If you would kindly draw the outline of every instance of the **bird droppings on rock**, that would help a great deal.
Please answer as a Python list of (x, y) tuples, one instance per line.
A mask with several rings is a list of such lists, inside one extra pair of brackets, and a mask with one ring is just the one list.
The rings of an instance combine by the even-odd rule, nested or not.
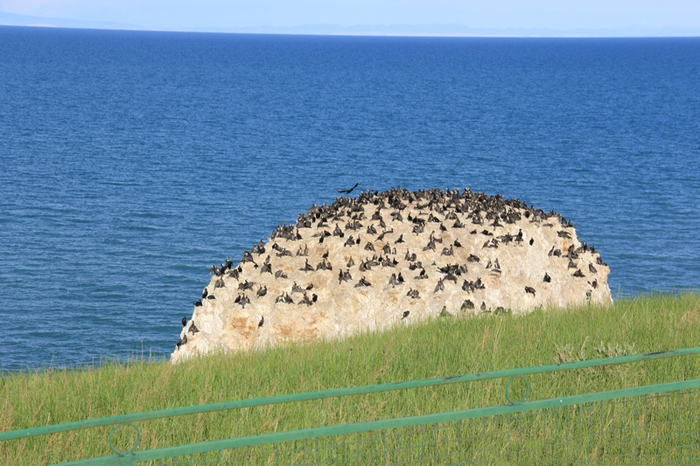
[[(262, 241), (243, 253), (240, 263), (235, 266), (230, 259), (209, 271), (213, 275), (185, 326), (171, 359), (174, 363), (194, 356), (220, 351), (247, 351), (289, 342), (339, 338), (363, 331), (384, 329), (403, 321), (412, 323), (441, 315), (518, 314), (541, 308), (555, 308), (588, 303), (613, 303), (607, 281), (609, 269), (596, 250), (579, 241), (571, 222), (553, 212), (546, 213), (520, 201), (463, 190), (436, 190), (412, 192), (396, 188), (385, 192), (361, 192), (357, 198), (339, 198), (331, 205), (313, 206), (292, 225), (279, 225), (266, 243)], [(198, 331), (188, 332), (192, 325)]]

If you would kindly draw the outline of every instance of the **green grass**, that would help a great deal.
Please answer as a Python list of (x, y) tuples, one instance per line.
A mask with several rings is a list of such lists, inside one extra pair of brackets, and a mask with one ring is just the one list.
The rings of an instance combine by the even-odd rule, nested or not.
[[(655, 295), (621, 300), (611, 307), (586, 307), (535, 312), (525, 316), (490, 316), (482, 318), (442, 317), (414, 326), (399, 326), (385, 333), (359, 335), (342, 341), (286, 346), (252, 354), (214, 355), (174, 366), (164, 362), (107, 363), (99, 367), (76, 370), (48, 370), (31, 373), (5, 374), (0, 379), (0, 432), (114, 415), (225, 401), (481, 372), (700, 346), (700, 294)], [(196, 415), (138, 423), (143, 435), (140, 450), (247, 435), (433, 413), (505, 404), (505, 379), (256, 408)], [(531, 376), (528, 401), (696, 378), (700, 378), (700, 367), (696, 355), (620, 366)], [(105, 427), (0, 443), (0, 458), (7, 464), (44, 464), (111, 454), (106, 439), (110, 428)]]

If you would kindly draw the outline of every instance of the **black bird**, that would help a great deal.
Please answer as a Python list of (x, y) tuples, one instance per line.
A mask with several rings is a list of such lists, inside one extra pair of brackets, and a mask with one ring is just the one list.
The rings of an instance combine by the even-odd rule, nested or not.
[(352, 188), (344, 190), (336, 190), (340, 193), (349, 194), (359, 185), (359, 182), (352, 187)]
[(442, 278), (440, 279), (439, 279), (435, 288), (434, 291), (435, 292), (437, 293), (439, 291), (444, 291), (444, 283)]
[(264, 316), (261, 316), (261, 318), (258, 325), (258, 328), (262, 327), (264, 323)]
[(534, 297), (536, 292), (534, 288), (527, 286), (525, 288), (525, 292), (528, 293), (533, 294)]
[(268, 273), (272, 274), (272, 269), (271, 265), (270, 256), (268, 255), (265, 260), (261, 269), (261, 273), (268, 272)]
[(350, 273), (349, 274), (349, 269), (345, 272), (344, 273), (341, 269), (339, 272), (339, 284), (343, 281), (348, 281), (352, 279), (352, 277)]
[(233, 264), (229, 257), (227, 257), (225, 263), (223, 263), (221, 269), (221, 273), (224, 273), (224, 271), (231, 268)]
[(323, 261), (317, 265), (316, 270), (332, 270), (332, 265), (324, 259), (323, 260)]
[(277, 297), (275, 303), (280, 303), (278, 302), (293, 304), (293, 300), (292, 299), (287, 293), (288, 292), (284, 292), (279, 296)]
[(304, 291), (304, 289), (298, 285), (296, 284), (298, 283), (294, 282), (292, 287), (291, 292), (292, 294), (297, 292), (299, 293), (303, 293)]
[(500, 264), (499, 263), (497, 258), (493, 264), (492, 264), (490, 260), (485, 268), (490, 269), (490, 272), (498, 274), (502, 273), (501, 272)]
[(548, 283), (551, 282), (551, 278), (546, 272), (543, 279), (543, 281)]
[(249, 282), (247, 279), (245, 282), (239, 284), (239, 285), (238, 289), (244, 291), (253, 288), (254, 284), (253, 282)]
[(595, 274), (596, 272), (597, 274), (597, 269), (591, 264), (589, 264), (589, 270), (590, 272)]
[(311, 306), (313, 303), (314, 302), (310, 300), (306, 293), (305, 294), (304, 292), (302, 300), (297, 304), (306, 304), (307, 306)]
[(411, 311), (408, 310), (404, 311), (402, 316), (402, 320), (407, 318), (409, 316), (410, 312)]
[(244, 309), (245, 307), (245, 305), (250, 303), (250, 301), (248, 297), (244, 294), (239, 294), (237, 298), (234, 301), (234, 302), (240, 304)]
[(314, 271), (314, 268), (309, 264), (308, 259), (306, 259), (305, 264), (303, 268), (300, 268), (301, 271)]
[(394, 287), (398, 284), (396, 275), (397, 274), (393, 273), (392, 274), (389, 281), (389, 286), (390, 284), (393, 288)]
[(179, 340), (176, 346), (179, 350), (180, 346), (181, 346), (187, 343), (187, 337), (186, 335), (180, 340)]
[(187, 322), (187, 320), (186, 316), (182, 318), (182, 323), (183, 327), (186, 326)]
[(263, 244), (263, 240), (261, 240), (260, 243), (257, 244), (253, 246), (252, 251), (254, 253), (258, 254), (262, 254), (265, 252), (265, 248)]
[(360, 281), (354, 286), (357, 287), (366, 287), (371, 286), (371, 283), (366, 280), (364, 276), (360, 279)]
[(366, 261), (360, 262), (359, 269), (361, 272), (371, 270), (372, 265), (372, 261), (368, 261), (370, 260)]
[[(386, 228), (377, 238), (378, 241), (383, 241), (383, 240), (387, 233), (388, 234), (393, 233), (394, 231), (393, 229), (389, 230), (386, 230)], [(384, 229), (385, 227), (385, 225), (379, 225), (382, 226)]]

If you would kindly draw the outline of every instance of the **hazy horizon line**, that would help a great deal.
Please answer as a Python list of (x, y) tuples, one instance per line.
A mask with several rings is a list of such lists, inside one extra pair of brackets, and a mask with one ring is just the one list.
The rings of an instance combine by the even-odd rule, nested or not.
[(559, 29), (526, 27), (510, 28), (474, 27), (461, 24), (389, 24), (344, 26), (337, 24), (310, 24), (291, 26), (270, 26), (155, 28), (134, 24), (104, 21), (88, 21), (65, 18), (41, 17), (11, 13), (0, 11), (0, 26), (31, 27), (126, 31), (176, 32), (197, 33), (303, 35), (336, 36), (395, 37), (444, 37), (543, 38), (647, 38), (700, 37), (700, 28), (655, 27), (596, 28)]

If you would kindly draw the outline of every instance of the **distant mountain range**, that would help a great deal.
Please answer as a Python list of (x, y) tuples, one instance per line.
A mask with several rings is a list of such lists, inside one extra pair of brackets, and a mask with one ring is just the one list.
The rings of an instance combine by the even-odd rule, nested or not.
[(674, 27), (654, 28), (584, 29), (571, 29), (567, 30), (547, 28), (478, 28), (457, 24), (417, 24), (395, 25), (369, 25), (343, 26), (328, 24), (281, 27), (216, 28), (202, 28), (197, 30), (203, 32), (229, 32), (252, 33), (291, 34), (348, 35), (404, 36), (451, 36), (482, 37), (672, 37), (700, 37), (700, 28), (678, 28)]
[[(283, 34), (340, 35), (407, 36), (467, 36), (498, 37), (661, 37), (676, 36), (693, 37), (700, 36), (700, 27), (694, 28), (662, 27), (654, 28), (582, 29), (563, 30), (547, 28), (510, 28), (506, 29), (490, 28), (476, 28), (458, 24), (418, 24), (396, 25), (367, 25), (345, 26), (329, 24), (312, 24), (308, 25), (275, 27), (271, 26), (249, 27), (193, 27), (165, 29), (166, 30), (189, 32)], [(103, 21), (86, 21), (62, 18), (50, 18), (0, 12), (0, 26), (28, 26), (97, 29), (142, 30), (155, 30), (145, 26), (124, 23)]]

